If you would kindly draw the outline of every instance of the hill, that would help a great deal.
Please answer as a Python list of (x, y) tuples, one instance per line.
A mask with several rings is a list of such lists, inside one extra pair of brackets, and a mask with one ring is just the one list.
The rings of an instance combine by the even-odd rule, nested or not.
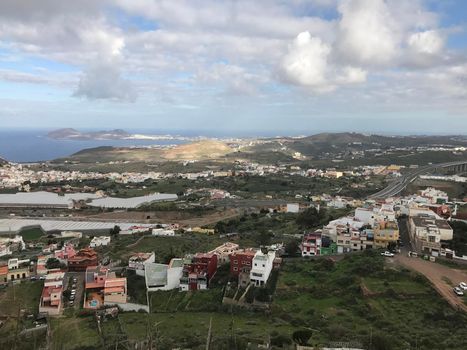
[(161, 162), (195, 160), (224, 160), (231, 162), (242, 160), (267, 164), (306, 162), (311, 161), (307, 166), (339, 166), (389, 164), (399, 164), (403, 165), (435, 163), (444, 160), (455, 160), (464, 159), (467, 153), (456, 147), (467, 147), (467, 139), (462, 136), (393, 136), (371, 135), (356, 133), (322, 133), (305, 137), (289, 137), (267, 138), (252, 140), (245, 140), (231, 144), (215, 140), (206, 140), (174, 146), (169, 148), (121, 147), (101, 147), (83, 150), (65, 159), (57, 160), (61, 162), (67, 160), (72, 162), (91, 163), (102, 162)]
[(169, 160), (183, 160), (198, 159), (196, 160), (205, 159), (214, 159), (222, 157), (232, 152), (234, 150), (225, 143), (219, 141), (208, 140), (176, 146), (173, 148), (165, 150), (165, 151), (162, 155), (163, 158)]
[(216, 159), (221, 158), (234, 151), (228, 145), (222, 142), (210, 140), (202, 141), (179, 145), (170, 148), (162, 149), (158, 148), (114, 147), (100, 147), (81, 150), (67, 158), (54, 161), (61, 162), (65, 161), (72, 162), (92, 163), (101, 162), (115, 162), (119, 161), (130, 162), (155, 162), (185, 160), (197, 160)]

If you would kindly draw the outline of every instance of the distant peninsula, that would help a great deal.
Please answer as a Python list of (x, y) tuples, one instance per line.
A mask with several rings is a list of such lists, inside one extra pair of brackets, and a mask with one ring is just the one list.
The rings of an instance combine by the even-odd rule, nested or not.
[(64, 128), (49, 132), (47, 135), (48, 138), (59, 140), (112, 140), (125, 139), (131, 137), (131, 134), (123, 130), (119, 129), (104, 131), (81, 132), (75, 129), (71, 128)]

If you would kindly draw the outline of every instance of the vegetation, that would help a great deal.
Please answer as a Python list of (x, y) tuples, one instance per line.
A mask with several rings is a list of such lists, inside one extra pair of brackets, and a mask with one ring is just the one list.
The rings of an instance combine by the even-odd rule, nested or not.
[[(465, 349), (467, 345), (467, 315), (453, 310), (436, 293), (425, 278), (407, 270), (385, 266), (384, 259), (376, 252), (366, 251), (360, 254), (348, 255), (336, 262), (327, 258), (309, 259), (287, 259), (277, 277), (277, 285), (270, 295), (267, 289), (257, 289), (256, 294), (258, 300), (264, 295), (272, 296), (262, 300), (270, 303), (270, 308), (262, 311), (222, 305), (223, 286), (225, 281), (221, 276), (210, 290), (184, 293), (173, 291), (151, 293), (150, 298), (151, 313), (120, 313), (117, 319), (105, 319), (98, 329), (96, 319), (88, 313), (82, 312), (76, 315), (66, 313), (61, 319), (50, 318), (50, 343), (52, 349), (66, 349), (121, 348), (119, 344), (126, 344), (133, 348), (151, 340), (158, 349), (187, 348), (204, 350), (210, 323), (212, 336), (211, 349), (246, 349), (248, 344), (264, 344), (270, 340), (273, 349), (292, 349), (294, 344), (323, 345), (340, 341), (367, 349), (383, 349), (388, 350), (416, 348), (423, 350), (434, 349)], [(16, 286), (16, 305), (14, 301), (12, 286), (0, 295), (0, 311), (17, 314), (18, 304), (37, 310), (41, 282), (28, 282)], [(11, 318), (0, 330), (0, 335), (10, 334), (16, 327)], [(12, 338), (4, 337), (1, 346), (10, 348)], [(24, 339), (24, 349), (32, 348), (32, 339)], [(37, 344), (45, 344), (45, 333), (37, 337)]]
[(36, 227), (32, 228), (28, 228), (22, 229), (19, 233), (20, 236), (22, 236), (24, 241), (32, 241), (40, 239), (41, 237), (45, 235), (44, 231), (40, 228), (39, 227)]
[(467, 223), (460, 221), (450, 221), (450, 225), (453, 229), (453, 239), (446, 242), (450, 249), (454, 250), (457, 255), (467, 255)]

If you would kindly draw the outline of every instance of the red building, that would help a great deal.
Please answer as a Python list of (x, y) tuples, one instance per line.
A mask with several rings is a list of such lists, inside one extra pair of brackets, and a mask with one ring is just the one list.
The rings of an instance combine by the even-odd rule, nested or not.
[(68, 259), (68, 267), (69, 271), (86, 271), (87, 267), (92, 266), (98, 266), (98, 256), (96, 252), (91, 248), (84, 248), (79, 251), (76, 255)]
[(184, 264), (182, 274), (180, 281), (180, 288), (182, 291), (207, 289), (210, 281), (217, 271), (217, 255), (212, 253), (198, 253), (192, 257), (188, 257), (184, 259)]
[(249, 273), (251, 269), (252, 261), (255, 255), (256, 250), (252, 249), (246, 249), (241, 251), (235, 252), (230, 255), (230, 275), (238, 277), (241, 272)]
[(308, 256), (312, 256), (321, 255), (321, 232), (314, 232), (312, 233), (306, 233), (303, 238), (302, 242), (300, 246), (301, 253), (303, 257)]

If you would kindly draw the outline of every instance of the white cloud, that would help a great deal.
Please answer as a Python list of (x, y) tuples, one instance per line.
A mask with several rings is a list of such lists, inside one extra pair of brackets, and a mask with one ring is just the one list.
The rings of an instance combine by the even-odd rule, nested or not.
[(339, 85), (343, 85), (361, 83), (366, 80), (366, 72), (360, 68), (349, 66), (341, 67), (330, 62), (330, 56), (332, 52), (331, 46), (323, 42), (320, 38), (312, 37), (309, 32), (301, 32), (289, 47), (288, 52), (283, 59), (281, 63), (281, 70), (284, 80), (296, 85), (303, 86), (314, 92), (329, 92), (335, 90)]
[(77, 89), (73, 95), (77, 97), (85, 97), (91, 100), (96, 100), (107, 99), (125, 102), (134, 102), (137, 96), (136, 92), (130, 81), (123, 78), (121, 70), (116, 61), (108, 60), (104, 60), (104, 61), (90, 66), (83, 74), (80, 79)]
[(382, 0), (349, 0), (341, 3), (338, 9), (342, 17), (338, 25), (336, 48), (341, 59), (346, 60), (354, 64), (377, 65), (384, 64), (388, 64), (396, 58), (399, 35), (397, 26), (392, 16), (386, 3)]
[(444, 45), (444, 40), (438, 32), (434, 30), (426, 30), (428, 31), (413, 33), (408, 39), (408, 44), (411, 49), (415, 52), (421, 54), (431, 55), (435, 55), (440, 54), (442, 50)]
[(326, 78), (328, 67), (327, 59), (331, 50), (330, 46), (322, 42), (320, 38), (311, 37), (310, 32), (301, 32), (296, 38), (289, 48), (289, 52), (284, 58), (282, 62), (282, 69), (286, 79), (294, 84), (303, 85), (319, 91), (324, 91), (332, 88), (328, 83)]

